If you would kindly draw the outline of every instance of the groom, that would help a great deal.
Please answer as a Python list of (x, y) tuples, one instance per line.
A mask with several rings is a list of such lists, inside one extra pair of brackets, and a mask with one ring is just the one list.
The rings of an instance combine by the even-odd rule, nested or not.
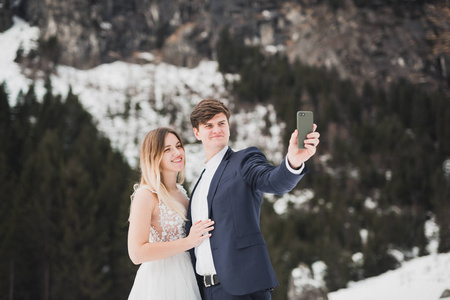
[(188, 235), (192, 224), (209, 218), (215, 221), (215, 229), (211, 232), (212, 236), (190, 251), (202, 294), (204, 299), (211, 300), (248, 299), (271, 299), (271, 292), (278, 282), (271, 264), (267, 248), (259, 227), (260, 210), (264, 192), (281, 195), (292, 190), (308, 170), (304, 163), (316, 153), (316, 147), (319, 143), (319, 133), (315, 132), (316, 125), (305, 141), (305, 149), (298, 149), (297, 144), (297, 131), (292, 132), (286, 158), (278, 167), (272, 166), (258, 148), (252, 147), (235, 152), (228, 146), (230, 131), (229, 123), (230, 111), (221, 101), (208, 99), (198, 103), (192, 112), (190, 118), (196, 138), (202, 142), (206, 156), (204, 169), (193, 190), (187, 216), (186, 229)]

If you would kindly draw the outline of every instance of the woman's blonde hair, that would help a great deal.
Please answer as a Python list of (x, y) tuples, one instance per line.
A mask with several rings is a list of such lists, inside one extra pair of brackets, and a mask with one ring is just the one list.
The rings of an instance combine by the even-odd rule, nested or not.
[[(160, 127), (149, 132), (143, 140), (140, 151), (140, 163), (141, 179), (139, 184), (135, 184), (134, 188), (135, 192), (139, 187), (146, 185), (151, 187), (157, 194), (159, 201), (162, 201), (168, 207), (186, 220), (186, 215), (184, 207), (172, 197), (161, 180), (161, 173), (160, 166), (165, 147), (165, 139), (168, 134), (172, 134), (176, 136), (184, 150), (183, 144), (179, 135), (172, 129), (164, 127)], [(184, 179), (184, 170), (177, 175), (177, 184), (183, 183)], [(130, 199), (133, 200), (134, 192)]]

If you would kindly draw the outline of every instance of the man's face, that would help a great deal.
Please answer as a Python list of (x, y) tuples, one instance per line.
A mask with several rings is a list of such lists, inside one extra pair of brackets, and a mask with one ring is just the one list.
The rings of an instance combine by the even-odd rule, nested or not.
[(228, 121), (224, 113), (219, 113), (211, 119), (204, 124), (200, 124), (198, 129), (194, 127), (194, 133), (197, 139), (202, 142), (204, 147), (207, 152), (213, 151), (214, 152), (219, 151), (228, 145), (230, 135), (230, 131)]

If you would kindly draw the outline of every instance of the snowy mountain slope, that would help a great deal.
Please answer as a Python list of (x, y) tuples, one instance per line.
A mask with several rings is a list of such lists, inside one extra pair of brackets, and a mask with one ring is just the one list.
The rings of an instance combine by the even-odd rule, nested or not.
[[(186, 144), (187, 160), (186, 178), (189, 183), (197, 178), (202, 168), (203, 153), (200, 144), (196, 143), (188, 117), (192, 109), (201, 99), (213, 97), (221, 100), (233, 108), (233, 104), (228, 99), (229, 95), (224, 85), (224, 77), (217, 69), (217, 61), (204, 61), (194, 69), (182, 68), (162, 63), (157, 64), (150, 62), (146, 64), (133, 64), (122, 62), (101, 65), (89, 70), (80, 70), (65, 66), (58, 66), (55, 73), (51, 78), (54, 92), (65, 96), (71, 86), (74, 93), (78, 95), (81, 102), (98, 123), (98, 128), (109, 137), (113, 145), (123, 153), (131, 165), (136, 166), (140, 142), (148, 131), (159, 126), (169, 126), (179, 131)], [(235, 150), (251, 145), (261, 147), (271, 161), (280, 162), (284, 154), (279, 152), (284, 124), (278, 124), (273, 107), (258, 106), (252, 111), (236, 111), (230, 121), (238, 129), (231, 145)], [(0, 35), (0, 81), (6, 81), (10, 94), (10, 102), (13, 106), (20, 90), (26, 91), (31, 81), (25, 76), (28, 70), (23, 70), (14, 61), (17, 49), (21, 46), (26, 54), (31, 48), (36, 47), (40, 31), (35, 27), (31, 27), (21, 19), (15, 18), (13, 27)], [(45, 92), (43, 78), (35, 81), (37, 95), (40, 99)], [(263, 134), (267, 118), (271, 124), (270, 135)], [(235, 80), (235, 76), (227, 75), (227, 81)], [(151, 58), (151, 54), (145, 52), (145, 56)]]
[(395, 270), (387, 272), (381, 275), (354, 283), (348, 288), (327, 294), (330, 300), (426, 300), (438, 300), (442, 294), (446, 289), (450, 289), (450, 253), (444, 254), (434, 254), (427, 256), (414, 259), (405, 263), (399, 268)]

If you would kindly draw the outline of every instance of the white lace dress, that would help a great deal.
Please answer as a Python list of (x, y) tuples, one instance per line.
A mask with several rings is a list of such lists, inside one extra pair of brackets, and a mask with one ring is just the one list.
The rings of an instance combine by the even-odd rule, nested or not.
[[(197, 300), (201, 299), (191, 260), (188, 252), (183, 252), (176, 255), (163, 259), (142, 263), (137, 272), (133, 286), (128, 299), (133, 300)], [(176, 240), (185, 237), (185, 233), (184, 220), (176, 213), (171, 210), (161, 201), (159, 201), (159, 220), (161, 227), (158, 231), (154, 226), (151, 226), (149, 242), (166, 242)], [(143, 186), (139, 188), (145, 188), (156, 194), (149, 186)], [(180, 186), (183, 191), (185, 190)]]

